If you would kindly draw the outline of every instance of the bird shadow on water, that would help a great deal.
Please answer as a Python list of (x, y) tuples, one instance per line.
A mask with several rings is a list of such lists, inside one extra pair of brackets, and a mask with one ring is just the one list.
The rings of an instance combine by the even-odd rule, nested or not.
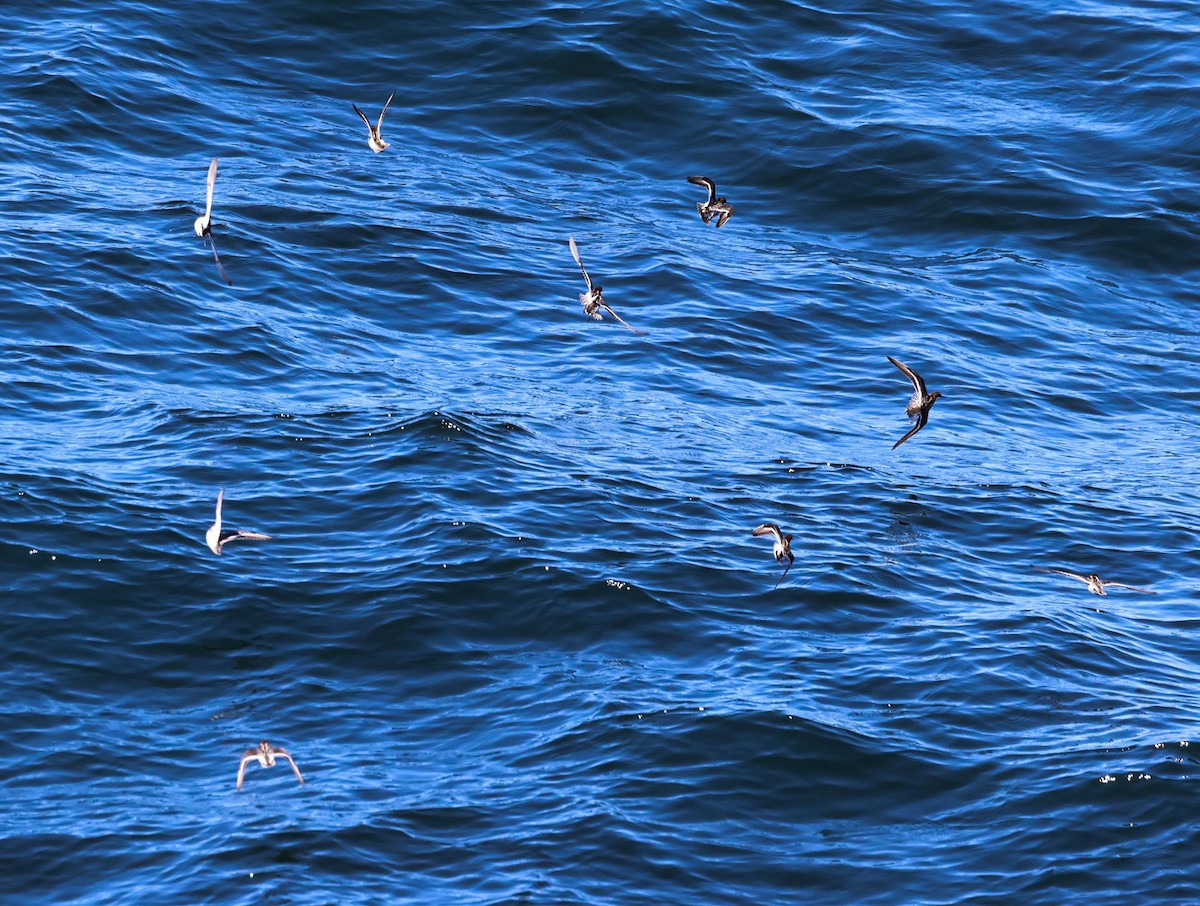
[(886, 555), (889, 562), (897, 562), (898, 558), (920, 549), (926, 535), (920, 525), (922, 518), (927, 515), (927, 510), (914, 493), (910, 493), (906, 499), (894, 501), (888, 505), (889, 513), (889, 520), (884, 532), (886, 543)]

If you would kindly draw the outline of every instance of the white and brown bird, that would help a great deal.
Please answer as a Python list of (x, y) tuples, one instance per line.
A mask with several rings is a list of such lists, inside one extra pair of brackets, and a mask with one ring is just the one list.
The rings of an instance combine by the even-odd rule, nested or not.
[(369, 131), (368, 145), (376, 153), (380, 153), (389, 147), (390, 143), (383, 140), (381, 136), (381, 131), (383, 119), (395, 95), (394, 91), (389, 98), (379, 116), (377, 124), (373, 125), (363, 112), (357, 105), (352, 103), (352, 107), (365, 123)]
[(263, 768), (274, 767), (277, 758), (285, 758), (290, 764), (298, 781), (303, 784), (304, 780), (293, 758), (286, 749), (271, 744), (264, 740), (256, 748), (245, 751), (241, 759), (237, 777), (237, 790), (241, 792), (246, 766), (256, 759)]
[(774, 587), (776, 590), (794, 563), (795, 557), (791, 549), (791, 543), (793, 538), (792, 534), (784, 534), (780, 526), (772, 523), (766, 523), (752, 529), (752, 536), (758, 537), (769, 535), (773, 535), (775, 539), (773, 553), (777, 562), (785, 567)]
[(196, 219), (194, 226), (195, 231), (198, 237), (207, 238), (211, 246), (217, 266), (222, 277), (228, 285), (233, 285), (220, 260), (211, 230), (212, 226), (212, 211), (214, 190), (218, 164), (218, 159), (214, 158), (210, 165), (207, 176), (206, 209), (204, 214)]
[(222, 529), (222, 512), (224, 493), (224, 488), (218, 492), (216, 507), (215, 520), (212, 526), (206, 532), (206, 543), (215, 554), (220, 555), (225, 544), (231, 541), (242, 540), (272, 540), (271, 536), (259, 532), (251, 531), (226, 529)]
[(1097, 595), (1107, 596), (1106, 587), (1113, 587), (1120, 588), (1144, 594), (1157, 594), (1153, 590), (1129, 585), (1122, 583), (1103, 580), (1096, 574), (1082, 574), (1059, 568), (1035, 567), (1040, 571), (1058, 574), (1078, 580), (1084, 583), (1089, 591)]
[(576, 243), (572, 235), (569, 239), (569, 245), (572, 256), (582, 272), (587, 288), (587, 292), (579, 294), (579, 299), (582, 305), (585, 315), (595, 320), (602, 320), (601, 307), (622, 324), (634, 333), (643, 334), (644, 332), (632, 327), (611, 308), (605, 301), (603, 297), (603, 286), (594, 285), (588, 273), (582, 263)]
[(913, 385), (914, 391), (906, 408), (906, 415), (911, 419), (915, 419), (915, 424), (901, 439), (894, 444), (893, 451), (923, 428), (928, 422), (930, 411), (935, 402), (943, 395), (939, 392), (928, 393), (924, 379), (903, 363), (888, 355), (888, 360), (908, 378)]
[(705, 187), (708, 191), (708, 199), (704, 202), (700, 202), (696, 204), (697, 211), (706, 225), (710, 223), (714, 216), (717, 218), (716, 227), (719, 228), (723, 226), (734, 212), (734, 208), (724, 196), (718, 197), (715, 181), (707, 177), (691, 176), (686, 179), (690, 183)]

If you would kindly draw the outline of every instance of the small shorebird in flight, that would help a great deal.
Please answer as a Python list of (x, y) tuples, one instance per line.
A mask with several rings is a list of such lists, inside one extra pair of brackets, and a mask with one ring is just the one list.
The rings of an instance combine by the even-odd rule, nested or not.
[(245, 769), (250, 762), (257, 760), (262, 767), (267, 768), (275, 766), (277, 756), (287, 759), (291, 766), (299, 782), (303, 784), (304, 780), (294, 760), (287, 750), (281, 747), (275, 746), (264, 740), (259, 744), (257, 748), (246, 750), (242, 756), (237, 777), (237, 790), (241, 791), (243, 784)]
[(709, 224), (715, 215), (717, 218), (716, 227), (720, 229), (734, 212), (734, 208), (724, 196), (718, 197), (715, 182), (708, 177), (692, 176), (687, 178), (687, 182), (707, 188), (709, 195), (707, 201), (697, 203), (696, 208), (704, 223)]
[(783, 572), (777, 581), (773, 590), (777, 588), (787, 574), (794, 562), (795, 557), (791, 549), (791, 542), (794, 537), (790, 534), (784, 534), (778, 525), (771, 523), (766, 523), (751, 530), (754, 537), (773, 535), (775, 539), (773, 553), (777, 563), (782, 565), (786, 564)]
[(930, 410), (936, 401), (943, 395), (939, 392), (929, 393), (924, 380), (913, 370), (901, 362), (888, 355), (888, 360), (910, 380), (914, 388), (914, 392), (906, 408), (906, 415), (911, 419), (915, 419), (916, 423), (901, 439), (894, 444), (893, 451), (924, 427), (928, 422)]
[(363, 112), (357, 105), (352, 103), (354, 110), (363, 120), (369, 131), (368, 145), (376, 153), (380, 153), (391, 145), (382, 139), (381, 134), (382, 123), (385, 115), (395, 95), (394, 91), (386, 103), (378, 119), (378, 123), (373, 125)]
[(212, 222), (211, 215), (215, 182), (217, 173), (218, 159), (214, 158), (210, 165), (207, 176), (207, 196), (205, 213), (196, 219), (194, 226), (197, 236), (208, 239), (211, 245), (216, 263), (222, 277), (229, 286), (233, 285), (220, 261), (215, 242), (211, 232)]
[(585, 279), (588, 291), (579, 295), (583, 310), (587, 316), (595, 320), (602, 320), (601, 307), (630, 330), (637, 334), (645, 333), (633, 327), (622, 318), (604, 301), (602, 293), (603, 289), (600, 285), (594, 285), (582, 263), (573, 235), (569, 240), (570, 250)]
[(1149, 589), (1133, 586), (1122, 583), (1103, 580), (1096, 574), (1081, 574), (1059, 568), (1035, 567), (1040, 571), (1059, 574), (1084, 582), (1090, 592), (1097, 595), (1107, 595), (1106, 587), (1115, 587), (1145, 594), (1157, 594)]
[(224, 489), (220, 489), (217, 499), (215, 521), (206, 534), (206, 541), (211, 550), (219, 556), (222, 552), (223, 546), (230, 541), (241, 540), (272, 540), (271, 536), (259, 532), (240, 530), (222, 529), (222, 509), (224, 494)]

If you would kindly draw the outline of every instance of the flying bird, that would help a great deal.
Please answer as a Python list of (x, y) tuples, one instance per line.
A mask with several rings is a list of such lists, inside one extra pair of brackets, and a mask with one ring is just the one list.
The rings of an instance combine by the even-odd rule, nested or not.
[(290, 764), (299, 782), (303, 784), (304, 780), (294, 760), (287, 750), (281, 747), (274, 746), (264, 739), (257, 748), (246, 750), (242, 756), (237, 777), (237, 790), (241, 791), (243, 784), (245, 769), (250, 762), (257, 760), (262, 767), (267, 768), (274, 766), (278, 757), (285, 758)]
[(207, 176), (207, 196), (205, 213), (195, 220), (194, 227), (197, 236), (209, 239), (218, 269), (223, 279), (231, 286), (232, 282), (228, 276), (220, 260), (211, 230), (212, 224), (211, 214), (212, 210), (214, 189), (218, 165), (218, 159), (214, 158), (210, 165)]
[(389, 98), (379, 116), (377, 124), (373, 125), (363, 112), (357, 105), (352, 103), (354, 109), (365, 123), (369, 131), (368, 145), (376, 153), (380, 153), (391, 145), (382, 139), (381, 132), (383, 119), (395, 95), (394, 91)]
[(794, 537), (790, 534), (784, 534), (778, 525), (771, 523), (766, 523), (751, 530), (754, 537), (773, 535), (775, 539), (773, 553), (777, 563), (782, 565), (786, 564), (783, 572), (777, 581), (773, 590), (777, 588), (787, 574), (794, 562), (795, 557), (791, 549), (791, 542)]
[(1107, 596), (1106, 587), (1117, 587), (1144, 594), (1157, 594), (1149, 589), (1133, 586), (1122, 583), (1103, 580), (1096, 574), (1081, 574), (1059, 568), (1035, 567), (1040, 571), (1059, 574), (1084, 582), (1090, 592), (1097, 595)]
[(888, 355), (888, 360), (910, 380), (915, 390), (906, 407), (906, 415), (911, 419), (916, 419), (914, 426), (892, 447), (893, 451), (927, 425), (931, 408), (937, 400), (943, 396), (940, 392), (929, 393), (923, 378), (906, 365), (892, 357)]
[(581, 293), (579, 297), (584, 313), (589, 317), (595, 320), (602, 320), (601, 307), (628, 329), (637, 334), (644, 334), (644, 332), (632, 327), (622, 318), (604, 301), (602, 293), (603, 289), (600, 285), (594, 285), (582, 263), (573, 235), (569, 240), (570, 250), (583, 275), (588, 289), (586, 293)]
[(220, 555), (225, 544), (232, 541), (241, 540), (272, 540), (271, 536), (259, 532), (240, 530), (222, 529), (222, 509), (224, 494), (224, 489), (220, 489), (217, 499), (215, 521), (206, 534), (206, 543), (215, 554)]
[(716, 227), (720, 229), (734, 212), (734, 208), (724, 196), (718, 197), (715, 182), (708, 177), (692, 176), (687, 178), (687, 182), (707, 188), (709, 194), (707, 201), (696, 203), (697, 210), (705, 225), (709, 224), (715, 215), (717, 218)]

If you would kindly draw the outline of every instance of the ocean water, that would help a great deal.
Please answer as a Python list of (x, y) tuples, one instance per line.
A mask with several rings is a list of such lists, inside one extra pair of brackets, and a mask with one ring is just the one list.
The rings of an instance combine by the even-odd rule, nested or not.
[[(16, 903), (1108, 903), (1200, 901), (1195, 816), (1200, 800), (1198, 594), (1200, 131), (1200, 22), (1194, 2), (874, 2), (312, 3), (12, 3), (0, 10), (0, 160), (3, 393), (1, 408), (0, 901)], [(897, 450), (911, 387), (886, 356), (906, 361), (943, 394), (924, 429)], [(583, 317), (569, 235), (611, 306), (645, 335)], [(700, 222), (690, 174), (712, 177), (737, 210), (720, 231)], [(212, 227), (231, 287), (194, 231), (210, 159), (220, 158)], [(240, 754), (263, 738), (290, 750), (305, 777), (252, 764), (235, 790)], [(212, 554), (203, 541), (221, 487), (226, 526), (271, 533)], [(782, 582), (768, 540), (749, 533), (764, 521), (793, 533), (796, 562)], [(1154, 590), (1093, 596), (1080, 581), (1036, 569), (1056, 566)], [(376, 155), (352, 102), (374, 119), (395, 90)]]

